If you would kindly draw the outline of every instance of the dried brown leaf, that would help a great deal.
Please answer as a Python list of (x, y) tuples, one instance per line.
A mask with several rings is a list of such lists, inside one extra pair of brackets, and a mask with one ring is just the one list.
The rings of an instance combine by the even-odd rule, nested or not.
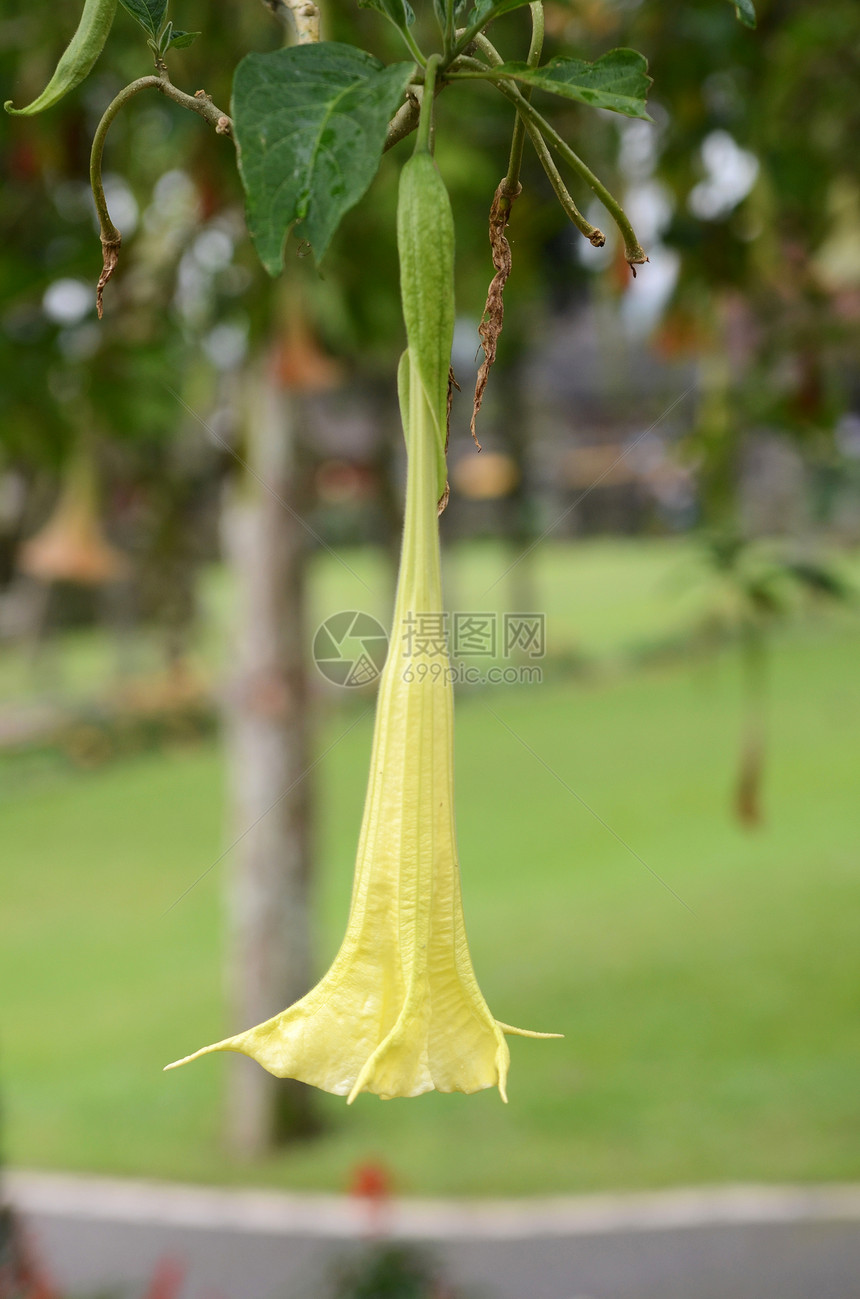
[(503, 292), (512, 269), (512, 254), (505, 232), (510, 216), (513, 203), (521, 191), (521, 185), (509, 192), (503, 179), (495, 193), (489, 214), (489, 234), (493, 264), (497, 271), (490, 284), (483, 316), (478, 330), (484, 354), (484, 359), (477, 375), (471, 424), (471, 432), (479, 452), (481, 448), (475, 430), (476, 420), (481, 407), (490, 371), (496, 357), (498, 339), (503, 329), (504, 311)]

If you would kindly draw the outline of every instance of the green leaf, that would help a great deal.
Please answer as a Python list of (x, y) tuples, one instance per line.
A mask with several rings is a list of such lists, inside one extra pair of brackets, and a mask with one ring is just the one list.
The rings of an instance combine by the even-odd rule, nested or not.
[(645, 108), (645, 100), (652, 79), (647, 75), (647, 62), (644, 56), (631, 49), (622, 48), (610, 51), (593, 63), (561, 56), (538, 68), (530, 68), (526, 63), (510, 62), (493, 68), (493, 73), (594, 107), (608, 109), (632, 117), (651, 120)]
[[(454, 7), (454, 12), (455, 24), (459, 26), (463, 26), (463, 19), (469, 4), (469, 0), (456, 0)], [(446, 22), (446, 9), (445, 0), (434, 0), (434, 7), (440, 28), (444, 33)]]
[(415, 14), (408, 0), (358, 0), (359, 8), (368, 8), (373, 9), (387, 17), (394, 25), (403, 30), (412, 25), (415, 19)]
[(478, 0), (466, 18), (465, 27), (470, 28), (478, 24), (483, 27), (496, 18), (528, 3), (530, 0)]
[(734, 5), (738, 20), (744, 25), (752, 29), (756, 28), (757, 20), (755, 9), (752, 0), (730, 0)]
[(157, 37), (166, 16), (168, 0), (120, 0), (121, 4), (129, 13), (153, 39)]
[(300, 221), (300, 235), (310, 243), (319, 264), (343, 215), (365, 194), (379, 166), (389, 120), (398, 107), (415, 68), (411, 62), (385, 66), (369, 53), (335, 41), (247, 55), (238, 65), (234, 79), (232, 109), (240, 169), (247, 197), (247, 223), (262, 263), (273, 277), (281, 272), (286, 234)]
[(179, 49), (188, 48), (201, 33), (199, 31), (193, 32), (174, 30), (168, 43), (168, 48)]

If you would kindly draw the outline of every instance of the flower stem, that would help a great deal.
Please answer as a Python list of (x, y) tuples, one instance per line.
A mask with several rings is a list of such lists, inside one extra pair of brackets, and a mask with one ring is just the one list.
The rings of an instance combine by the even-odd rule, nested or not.
[(546, 142), (540, 132), (532, 123), (526, 122), (525, 126), (538, 157), (560, 204), (568, 218), (586, 239), (595, 247), (603, 247), (605, 243), (605, 235), (598, 227), (594, 226), (583, 216), (566, 187)]
[[(503, 183), (503, 195), (512, 196), (519, 193), (519, 179), (522, 162), (526, 125), (525, 120), (518, 112), (515, 120), (509, 158), (508, 170)], [(544, 35), (544, 13), (542, 0), (535, 0), (529, 5), (532, 27), (531, 43), (526, 61), (529, 67), (537, 67), (541, 57)], [(531, 93), (530, 89), (525, 92), (524, 97), (530, 99)]]
[(449, 55), (453, 51), (455, 38), (455, 0), (445, 0), (445, 19), (444, 42), (446, 55)]
[(415, 154), (423, 152), (432, 152), (432, 132), (434, 112), (435, 88), (437, 74), (442, 61), (441, 56), (433, 55), (428, 60), (425, 71), (423, 96), (421, 100), (420, 113), (414, 149)]

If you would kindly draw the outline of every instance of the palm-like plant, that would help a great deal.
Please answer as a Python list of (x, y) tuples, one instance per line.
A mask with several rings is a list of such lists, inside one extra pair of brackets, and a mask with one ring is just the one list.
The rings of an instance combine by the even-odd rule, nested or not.
[(702, 553), (709, 588), (702, 628), (710, 640), (734, 639), (740, 652), (743, 696), (740, 752), (733, 797), (734, 814), (741, 825), (751, 829), (763, 820), (762, 795), (766, 739), (766, 708), (772, 637), (777, 626), (805, 606), (824, 603), (848, 605), (856, 593), (831, 560), (795, 553), (788, 544), (749, 538), (734, 530), (707, 534)]

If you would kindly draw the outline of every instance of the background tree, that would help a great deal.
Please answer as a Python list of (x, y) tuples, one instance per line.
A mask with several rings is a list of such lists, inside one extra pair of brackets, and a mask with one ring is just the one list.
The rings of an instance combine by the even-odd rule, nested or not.
[[(860, 166), (852, 144), (860, 125), (852, 88), (860, 72), (856, 7), (840, 2), (823, 11), (800, 0), (771, 0), (759, 6), (756, 39), (748, 40), (726, 11), (703, 3), (642, 6), (631, 23), (631, 36), (648, 55), (658, 90), (659, 129), (650, 172), (669, 198), (663, 240), (678, 258), (677, 281), (657, 335), (664, 352), (696, 357), (699, 374), (697, 415), (682, 452), (696, 467), (703, 535), (702, 555), (711, 575), (710, 622), (738, 636), (742, 671), (742, 741), (733, 807), (743, 825), (758, 824), (761, 814), (769, 630), (806, 596), (816, 603), (848, 600), (849, 589), (812, 530), (835, 525), (836, 483), (848, 481), (853, 465), (839, 430), (858, 398), (854, 360), (860, 340), (860, 261), (856, 219), (860, 212)], [(756, 448), (775, 439), (801, 455), (806, 486), (801, 518), (763, 509), (748, 486)], [(782, 544), (762, 545), (756, 540), (764, 530), (784, 534)], [(681, 40), (686, 58), (673, 57)]]

